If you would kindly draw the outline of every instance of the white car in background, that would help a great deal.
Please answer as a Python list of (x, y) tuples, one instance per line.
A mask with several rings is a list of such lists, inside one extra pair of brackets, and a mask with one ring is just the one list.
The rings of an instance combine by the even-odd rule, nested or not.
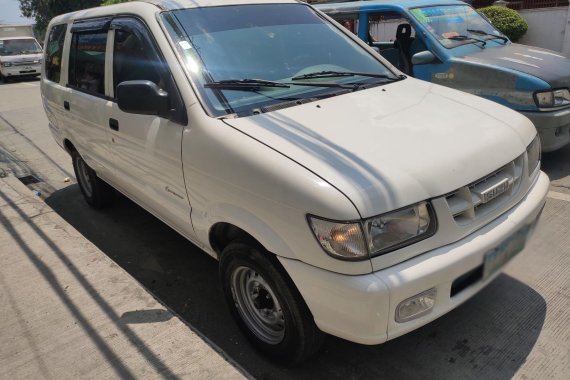
[(19, 25), (0, 25), (0, 79), (6, 81), (13, 78), (24, 77), (36, 77), (40, 76), (41, 72), (42, 48), (34, 37), (32, 26), (27, 25), (23, 26)]
[(317, 351), (326, 333), (363, 344), (379, 344), (421, 327), (468, 300), (499, 274), (502, 267), (524, 247), (544, 206), (550, 180), (540, 169), (540, 142), (533, 124), (524, 116), (488, 100), (403, 75), (368, 46), (308, 4), (289, 0), (163, 1), (148, 0), (80, 11), (53, 18), (48, 29), (41, 90), (53, 137), (71, 155), (80, 189), (88, 203), (97, 209), (110, 205), (116, 189), (145, 208), (219, 261), (220, 279), (228, 306), (249, 340), (266, 355), (281, 362), (301, 362)]

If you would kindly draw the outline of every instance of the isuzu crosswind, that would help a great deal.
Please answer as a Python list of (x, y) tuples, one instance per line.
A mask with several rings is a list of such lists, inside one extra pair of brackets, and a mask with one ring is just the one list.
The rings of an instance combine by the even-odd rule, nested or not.
[(317, 351), (326, 333), (365, 345), (380, 344), (424, 325), (465, 302), (496, 277), (507, 262), (522, 249), (531, 234), (545, 202), (549, 179), (540, 170), (540, 142), (533, 124), (521, 114), (482, 98), (405, 76), (355, 36), (306, 3), (287, 0), (177, 1), (131, 2), (58, 16), (50, 22), (45, 45), (62, 47), (46, 50), (41, 86), (43, 102), (55, 140), (71, 155), (79, 187), (89, 205), (99, 209), (111, 204), (115, 191), (122, 192), (219, 261), (219, 278), (229, 309), (252, 344), (274, 360), (291, 363), (302, 361)]
[(537, 47), (513, 43), (501, 33), (483, 16), (463, 1), (451, 0), (372, 0), (318, 5), (318, 8), (340, 22), (364, 41), (378, 49), (381, 55), (405, 73), (421, 79), (471, 93), (499, 103), (523, 114), (533, 122), (540, 136), (543, 151), (548, 152), (562, 148), (570, 143), (570, 60), (561, 53)]

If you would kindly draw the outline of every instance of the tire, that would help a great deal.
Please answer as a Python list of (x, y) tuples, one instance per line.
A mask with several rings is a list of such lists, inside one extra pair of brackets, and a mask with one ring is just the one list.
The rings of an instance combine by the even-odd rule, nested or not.
[(297, 289), (276, 258), (268, 252), (254, 245), (241, 242), (235, 242), (228, 245), (222, 252), (219, 270), (223, 292), (229, 308), (237, 323), (248, 339), (262, 354), (279, 363), (291, 365), (301, 363), (316, 353), (321, 346), (325, 335), (318, 329), (308, 308)]
[(115, 190), (109, 185), (98, 177), (94, 171), (84, 161), (77, 151), (73, 151), (72, 154), (73, 166), (76, 178), (81, 191), (87, 203), (92, 207), (96, 209), (102, 209), (111, 205), (115, 198)]

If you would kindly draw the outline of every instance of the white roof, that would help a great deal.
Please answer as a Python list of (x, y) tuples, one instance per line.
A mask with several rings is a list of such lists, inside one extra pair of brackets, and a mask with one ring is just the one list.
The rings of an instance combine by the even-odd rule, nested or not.
[(231, 5), (250, 4), (279, 3), (293, 3), (298, 1), (290, 0), (141, 0), (156, 5), (162, 9), (168, 10), (192, 8), (219, 6)]
[(167, 11), (179, 9), (210, 7), (232, 5), (290, 3), (298, 3), (301, 1), (293, 0), (139, 0), (114, 5), (91, 8), (61, 15), (54, 18), (51, 23), (59, 23), (71, 21), (77, 19), (101, 17), (124, 13), (129, 13), (142, 14), (150, 12)]

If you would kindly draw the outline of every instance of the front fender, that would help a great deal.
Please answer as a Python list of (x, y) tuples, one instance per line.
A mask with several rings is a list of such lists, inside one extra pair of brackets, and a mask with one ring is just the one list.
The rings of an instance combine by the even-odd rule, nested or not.
[(183, 152), (184, 176), (192, 210), (191, 218), (198, 243), (210, 248), (210, 231), (217, 222), (229, 223), (247, 232), (268, 250), (278, 256), (300, 261), (331, 271), (347, 274), (371, 273), (371, 264), (369, 260), (356, 262), (342, 261), (328, 255), (317, 241), (307, 221), (307, 214), (338, 220), (355, 220), (361, 217), (350, 200), (331, 184), (285, 155), (220, 120), (208, 118), (195, 106), (189, 116), (191, 121), (185, 130), (183, 140)]
[(533, 96), (534, 91), (551, 88), (546, 82), (538, 78), (512, 69), (485, 64), (474, 59), (455, 59), (442, 66), (435, 72), (431, 72), (431, 82), (480, 96), (515, 110), (520, 111), (536, 111), (536, 105)]
[(210, 226), (210, 231), (217, 223), (227, 223), (238, 227), (246, 232), (253, 237), (267, 250), (271, 252), (277, 253), (281, 256), (289, 258), (295, 258), (295, 254), (286, 242), (277, 232), (258, 216), (251, 212), (233, 204), (225, 203), (214, 203), (208, 205), (207, 210), (208, 218), (208, 222)]

